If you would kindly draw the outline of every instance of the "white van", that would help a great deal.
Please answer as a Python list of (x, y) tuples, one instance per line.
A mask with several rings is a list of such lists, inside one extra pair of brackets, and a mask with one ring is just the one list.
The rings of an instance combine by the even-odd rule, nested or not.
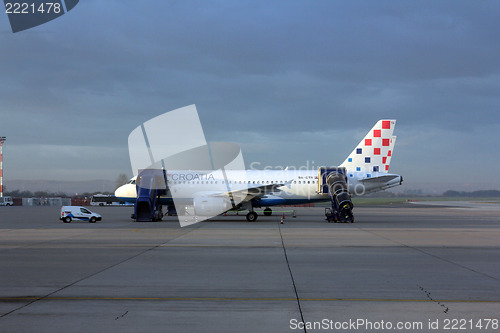
[(6, 196), (4, 197), (0, 197), (0, 206), (13, 206), (13, 203), (14, 205), (12, 198), (10, 196)]
[(62, 206), (61, 209), (60, 220), (66, 223), (70, 223), (73, 219), (77, 219), (87, 221), (91, 223), (95, 223), (97, 221), (101, 221), (102, 218), (100, 214), (92, 212), (86, 208), (81, 206)]

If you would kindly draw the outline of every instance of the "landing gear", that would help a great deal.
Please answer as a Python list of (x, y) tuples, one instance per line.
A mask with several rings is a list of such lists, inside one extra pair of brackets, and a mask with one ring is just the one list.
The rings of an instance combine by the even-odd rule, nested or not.
[(253, 212), (255, 211), (250, 211), (246, 216), (246, 218), (248, 222), (252, 222), (256, 221), (258, 217), (257, 213)]
[(162, 205), (159, 205), (155, 211), (154, 212), (152, 222), (162, 221), (163, 214), (162, 209)]
[[(176, 209), (176, 207), (174, 206), (167, 206), (167, 214), (165, 215), (172, 216), (176, 216), (178, 215)], [(183, 215), (182, 213), (181, 215)]]
[(268, 207), (267, 207), (263, 212), (265, 216), (271, 216), (272, 214), (272, 209)]
[(248, 222), (252, 222), (256, 221), (258, 217), (257, 213), (254, 212), (252, 203), (249, 201), (242, 203), (241, 208), (244, 210), (248, 210), (249, 212), (246, 216), (246, 218)]

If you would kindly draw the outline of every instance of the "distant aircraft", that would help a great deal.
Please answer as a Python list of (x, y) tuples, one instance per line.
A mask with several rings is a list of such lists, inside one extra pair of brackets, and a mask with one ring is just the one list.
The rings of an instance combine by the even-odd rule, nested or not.
[[(164, 173), (167, 186), (157, 197), (156, 203), (152, 203), (154, 196), (148, 191), (145, 199), (149, 208), (145, 215), (141, 212), (141, 204), (140, 200), (141, 186), (137, 178), (141, 179), (141, 174), (116, 190), (115, 195), (119, 201), (136, 203), (135, 220), (161, 220), (162, 215), (161, 206), (166, 205), (173, 210), (174, 202), (172, 192), (177, 197), (187, 197), (186, 204), (190, 204), (193, 210), (189, 214), (201, 216), (215, 216), (230, 210), (248, 210), (247, 221), (255, 221), (258, 216), (254, 208), (266, 207), (263, 212), (267, 217), (273, 213), (270, 207), (278, 205), (291, 205), (331, 201), (333, 213), (336, 221), (353, 222), (351, 195), (361, 195), (387, 189), (402, 184), (403, 176), (388, 173), (396, 139), (393, 135), (396, 120), (379, 120), (339, 167), (321, 167), (315, 170), (226, 170), (224, 177), (214, 172), (199, 170), (168, 170)], [(221, 185), (226, 186), (229, 190), (221, 190)], [(175, 206), (179, 212), (179, 206), (176, 202)], [(240, 200), (233, 200), (239, 196)]]

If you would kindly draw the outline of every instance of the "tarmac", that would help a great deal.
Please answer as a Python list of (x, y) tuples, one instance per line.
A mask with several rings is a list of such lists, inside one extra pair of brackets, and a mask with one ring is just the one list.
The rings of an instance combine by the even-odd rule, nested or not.
[[(465, 332), (499, 332), (500, 300), (500, 204), (489, 209), (404, 204), (355, 208), (356, 223), (350, 224), (326, 223), (323, 208), (275, 208), (275, 211), (287, 210), (284, 223), (280, 223), (282, 212), (269, 217), (260, 216), (256, 222), (247, 223), (244, 216), (222, 216), (181, 229), (174, 216), (157, 223), (135, 223), (130, 219), (131, 207), (89, 207), (103, 216), (103, 220), (94, 224), (74, 221), (68, 225), (59, 221), (59, 207), (0, 207), (0, 332), (317, 332), (448, 332), (454, 330)], [(293, 218), (290, 209), (296, 210)]]

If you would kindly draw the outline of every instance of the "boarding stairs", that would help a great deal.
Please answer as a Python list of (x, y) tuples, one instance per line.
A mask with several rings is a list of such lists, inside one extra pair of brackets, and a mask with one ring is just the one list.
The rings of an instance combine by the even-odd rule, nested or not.
[(167, 194), (168, 190), (166, 173), (165, 170), (157, 169), (145, 169), (140, 171), (136, 181), (137, 197), (132, 218), (134, 218), (136, 222), (150, 222), (161, 221), (162, 217), (163, 217), (162, 206), (160, 202), (160, 197)]
[(318, 186), (318, 192), (324, 194), (328, 194), (331, 200), (331, 208), (329, 207), (325, 209), (325, 215), (328, 222), (335, 222), (354, 223), (354, 217), (352, 212), (353, 206), (347, 183), (346, 169), (342, 167), (334, 168), (319, 167)]

